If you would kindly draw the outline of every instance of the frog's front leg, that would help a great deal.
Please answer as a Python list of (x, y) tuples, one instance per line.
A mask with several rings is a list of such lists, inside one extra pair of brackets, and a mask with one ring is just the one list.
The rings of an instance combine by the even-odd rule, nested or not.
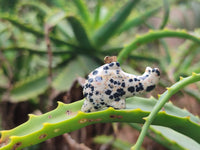
[(111, 101), (108, 106), (111, 107), (113, 107), (115, 109), (125, 109), (126, 108), (125, 99), (116, 99), (118, 100)]

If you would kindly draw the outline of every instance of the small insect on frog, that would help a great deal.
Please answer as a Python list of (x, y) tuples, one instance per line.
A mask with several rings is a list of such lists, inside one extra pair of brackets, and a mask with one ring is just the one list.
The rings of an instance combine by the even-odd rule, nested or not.
[(127, 73), (124, 72), (121, 68), (119, 62), (117, 62), (117, 60), (116, 56), (108, 57), (108, 56), (104, 59), (106, 64), (103, 65), (98, 68), (97, 68), (88, 75), (88, 78), (85, 83), (83, 87), (83, 92), (85, 99), (84, 103), (81, 109), (81, 111), (86, 112), (92, 112), (107, 108), (108, 107), (112, 107), (115, 109), (123, 109), (126, 107), (125, 100), (127, 97), (131, 97), (139, 93), (145, 92), (149, 92), (153, 90), (158, 82), (160, 77), (160, 72), (158, 68), (153, 69), (149, 67), (146, 67), (146, 69), (143, 75), (139, 76), (134, 75)]

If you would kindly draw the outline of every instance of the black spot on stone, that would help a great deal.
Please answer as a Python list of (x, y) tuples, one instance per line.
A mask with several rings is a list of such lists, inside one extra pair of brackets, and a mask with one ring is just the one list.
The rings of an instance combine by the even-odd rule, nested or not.
[(97, 75), (98, 73), (98, 71), (96, 70), (95, 71), (94, 70), (92, 74), (94, 75)]
[(150, 85), (152, 86), (148, 86), (146, 89), (147, 93), (148, 92), (152, 90), (155, 88), (155, 85)]
[(112, 94), (110, 97), (109, 95), (109, 99), (113, 99), (113, 98)]
[(91, 79), (90, 77), (88, 80), (89, 83), (92, 83), (93, 81), (92, 77)]
[(132, 86), (128, 88), (128, 91), (132, 93), (135, 92), (135, 88), (136, 87)]
[(123, 87), (125, 87), (125, 82), (124, 82), (120, 85)]
[(120, 65), (118, 61), (116, 64), (119, 68)]
[(159, 70), (156, 70), (157, 75), (160, 76), (160, 74)]
[(90, 86), (92, 92), (93, 90), (94, 92), (94, 86)]
[(110, 95), (112, 91), (111, 90), (107, 90), (106, 89), (105, 94)]
[(99, 91), (96, 91), (95, 94), (98, 95), (99, 93)]
[(104, 70), (108, 70), (110, 68), (108, 66), (104, 66), (103, 68)]
[(87, 110), (88, 113), (92, 111), (91, 110)]
[(99, 107), (98, 106), (94, 106), (95, 109), (99, 109)]
[(114, 64), (115, 63), (110, 63), (109, 65), (111, 68)]
[(118, 82), (116, 81), (114, 81), (114, 84), (118, 84)]
[(134, 81), (138, 81), (138, 79), (136, 78), (134, 78)]
[(93, 102), (93, 99), (91, 98), (88, 100), (91, 102)]
[(141, 83), (139, 83), (139, 87), (141, 91), (144, 90), (143, 84)]
[(140, 89), (136, 84), (136, 92), (139, 92), (140, 90)]
[(88, 93), (84, 93), (84, 97), (87, 97)]
[(120, 96), (121, 96), (125, 95), (125, 91), (121, 88), (119, 89), (117, 89), (117, 91), (119, 95)]
[(117, 84), (120, 85), (121, 83), (120, 84), (119, 80)]
[(120, 70), (116, 70), (116, 74), (119, 74)]
[(85, 86), (85, 88), (89, 88), (89, 84), (87, 83)]
[(100, 76), (96, 76), (95, 79), (95, 81), (100, 82), (102, 81), (102, 77)]
[(102, 105), (105, 105), (105, 103), (103, 102), (99, 103)]
[(89, 96), (93, 96), (93, 93), (89, 93)]
[(115, 101), (120, 101), (120, 98), (118, 96), (116, 99), (115, 97)]
[(115, 81), (112, 79), (110, 79), (110, 82), (113, 83)]
[(133, 79), (129, 79), (129, 82), (133, 82)]
[(119, 94), (117, 93), (115, 93), (113, 94), (114, 98), (120, 97), (119, 96)]
[(114, 85), (109, 84), (108, 85), (112, 90), (113, 86)]

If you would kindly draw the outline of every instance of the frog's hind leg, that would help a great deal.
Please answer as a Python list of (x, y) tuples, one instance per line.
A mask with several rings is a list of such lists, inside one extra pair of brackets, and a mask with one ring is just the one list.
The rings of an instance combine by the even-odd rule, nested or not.
[(117, 99), (115, 100), (110, 103), (109, 102), (109, 107), (113, 107), (115, 109), (125, 109), (126, 107), (125, 99)]

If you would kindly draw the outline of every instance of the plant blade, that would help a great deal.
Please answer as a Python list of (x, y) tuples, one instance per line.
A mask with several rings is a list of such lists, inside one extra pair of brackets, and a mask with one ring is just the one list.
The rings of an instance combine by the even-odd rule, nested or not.
[(108, 20), (105, 25), (102, 26), (95, 34), (93, 38), (94, 40), (95, 46), (99, 47), (106, 43), (110, 38), (112, 36), (116, 33), (116, 31), (120, 26), (126, 19), (129, 15), (132, 9), (139, 1), (140, 0), (130, 0), (124, 5), (125, 6), (118, 11), (117, 11), (115, 15)]

